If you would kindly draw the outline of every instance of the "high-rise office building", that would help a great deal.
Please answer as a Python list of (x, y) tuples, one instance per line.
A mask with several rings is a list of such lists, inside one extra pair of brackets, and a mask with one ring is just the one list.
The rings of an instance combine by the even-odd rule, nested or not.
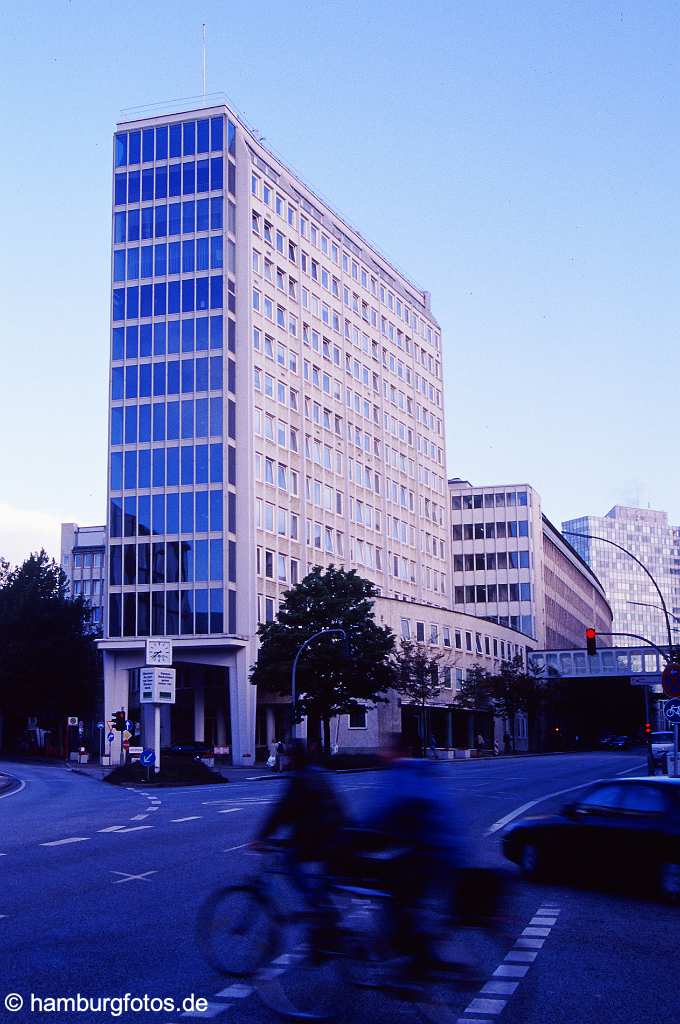
[[(677, 623), (673, 617), (680, 614), (679, 577), (675, 573), (678, 552), (677, 533), (669, 523), (666, 512), (625, 506), (614, 506), (604, 517), (586, 516), (563, 522), (562, 529), (567, 539), (592, 568), (604, 586), (614, 614), (613, 632), (638, 634), (658, 644), (668, 644), (668, 632), (658, 593), (644, 571), (625, 553), (609, 543), (574, 535), (585, 534), (611, 541), (634, 554), (650, 571), (661, 591), (669, 611), (674, 640), (678, 640)], [(616, 646), (635, 644), (635, 640), (625, 635), (613, 638)]]
[[(171, 636), (178, 673), (178, 707), (172, 712), (175, 728), (231, 747), (235, 762), (249, 763), (254, 747), (256, 695), (248, 680), (257, 623), (273, 618), (283, 592), (314, 565), (334, 562), (355, 568), (376, 583), (382, 594), (438, 607), (450, 602), (440, 329), (432, 316), (428, 294), (415, 286), (273, 154), (224, 103), (127, 120), (116, 127), (113, 149), (110, 416), (107, 537), (108, 603), (103, 644), (107, 709), (135, 709), (144, 638)], [(164, 709), (163, 738), (169, 739), (169, 712)]]

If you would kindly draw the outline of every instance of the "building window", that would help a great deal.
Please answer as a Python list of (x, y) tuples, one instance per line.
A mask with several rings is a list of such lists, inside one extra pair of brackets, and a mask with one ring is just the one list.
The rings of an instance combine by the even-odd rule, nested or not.
[(407, 640), (410, 639), (411, 632), (410, 631), (410, 620), (406, 618), (401, 618), (401, 634), (402, 638)]
[(348, 727), (351, 729), (367, 729), (367, 708), (356, 708), (348, 713)]

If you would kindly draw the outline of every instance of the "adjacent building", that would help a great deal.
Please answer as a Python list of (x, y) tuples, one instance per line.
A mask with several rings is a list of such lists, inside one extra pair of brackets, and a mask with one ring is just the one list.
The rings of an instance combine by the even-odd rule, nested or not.
[[(671, 616), (671, 624), (676, 641), (678, 624), (674, 617), (680, 615), (680, 550), (678, 546), (679, 531), (671, 526), (666, 512), (625, 506), (615, 506), (604, 516), (585, 516), (562, 522), (562, 532), (604, 584), (613, 613), (613, 632), (640, 635), (658, 644), (668, 644), (666, 621), (656, 589), (641, 567), (614, 543), (629, 551), (646, 566), (658, 584)], [(628, 635), (613, 638), (615, 645), (624, 646), (636, 643)]]
[(449, 479), (453, 608), (521, 632), (534, 649), (584, 647), (584, 630), (591, 625), (603, 632), (611, 631), (612, 614), (604, 587), (596, 574), (542, 513), (540, 496), (528, 483), (473, 487), (467, 480)]
[(60, 564), (69, 579), (70, 593), (75, 597), (81, 595), (89, 606), (92, 625), (99, 629), (102, 629), (105, 598), (105, 558), (106, 526), (80, 526), (74, 523), (61, 523), (61, 549)]
[[(257, 623), (273, 618), (282, 594), (314, 565), (334, 562), (355, 568), (375, 582), (384, 598), (444, 609), (450, 602), (448, 497), (446, 491), (441, 335), (428, 297), (276, 157), (226, 104), (131, 119), (116, 126), (112, 158), (112, 253), (107, 526), (108, 595), (103, 642), (107, 713), (120, 706), (135, 713), (145, 637), (172, 637), (179, 699), (171, 717), (174, 738), (208, 739), (230, 747), (235, 763), (252, 763), (256, 737), (256, 692), (248, 681)], [(164, 708), (163, 742), (170, 738), (171, 714)]]

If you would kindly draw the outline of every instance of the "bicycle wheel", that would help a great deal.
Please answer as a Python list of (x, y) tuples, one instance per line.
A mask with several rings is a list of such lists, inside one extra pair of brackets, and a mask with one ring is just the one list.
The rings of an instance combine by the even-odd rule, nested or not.
[(243, 884), (225, 887), (212, 894), (201, 907), (198, 914), (197, 933), (199, 946), (206, 960), (215, 971), (230, 977), (243, 979), (253, 977), (264, 965), (269, 963), (278, 950), (277, 943), (278, 926), (276, 917), (263, 893), (254, 885)]

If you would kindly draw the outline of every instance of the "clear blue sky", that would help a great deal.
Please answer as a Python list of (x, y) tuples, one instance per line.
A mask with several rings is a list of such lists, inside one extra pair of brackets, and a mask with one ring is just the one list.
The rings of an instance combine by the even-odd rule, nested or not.
[(197, 94), (201, 88), (201, 22), (208, 24), (208, 89), (224, 91), (277, 152), (430, 293), (444, 336), (449, 473), (478, 483), (528, 481), (542, 494), (545, 511), (554, 521), (584, 513), (602, 514), (618, 501), (666, 509), (680, 524), (680, 478), (678, 472), (678, 211), (680, 6), (675, 2), (476, 0), (258, 4), (36, 0), (3, 5), (0, 15), (3, 132), (1, 286), (0, 549), (16, 559), (41, 543), (56, 552), (56, 523), (67, 518), (90, 524), (104, 519), (111, 133), (121, 108)]

